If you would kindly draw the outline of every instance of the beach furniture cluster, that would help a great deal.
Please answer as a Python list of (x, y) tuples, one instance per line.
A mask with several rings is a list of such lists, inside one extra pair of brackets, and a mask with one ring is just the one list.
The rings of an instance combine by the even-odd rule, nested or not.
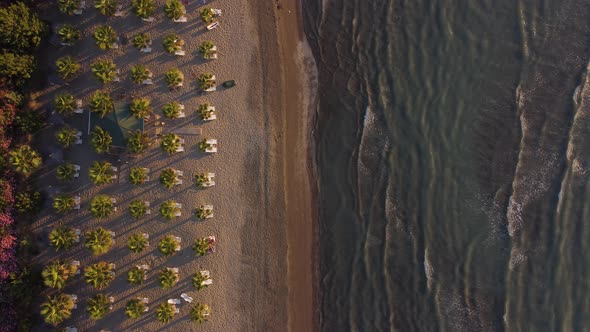
[[(91, 319), (102, 319), (119, 304), (129, 319), (136, 319), (152, 313), (161, 323), (168, 323), (180, 312), (183, 306), (189, 306), (189, 318), (198, 323), (206, 322), (212, 310), (207, 304), (199, 302), (195, 292), (214, 284), (210, 270), (184, 271), (175, 265), (156, 268), (145, 262), (129, 266), (118, 266), (113, 262), (101, 260), (92, 264), (83, 264), (77, 259), (53, 259), (42, 271), (44, 286), (56, 290), (41, 303), (41, 313), (47, 324), (62, 327), (73, 312), (82, 306)], [(106, 255), (116, 242), (126, 241), (130, 256), (154, 249), (164, 257), (173, 256), (184, 248), (190, 248), (198, 258), (215, 252), (217, 240), (213, 234), (186, 241), (172, 229), (169, 234), (150, 234), (139, 231), (132, 234), (121, 235), (110, 229), (117, 226), (106, 222), (102, 228), (82, 229), (62, 224), (53, 226), (47, 234), (49, 245), (59, 252), (66, 252), (82, 245), (90, 256)], [(72, 160), (68, 160), (55, 167), (55, 177), (67, 188), (80, 179), (80, 172), (87, 174), (89, 182), (95, 186), (121, 185), (141, 186), (157, 180), (166, 191), (187, 185), (202, 189), (214, 187), (216, 174), (212, 172), (194, 172), (170, 167), (159, 170), (136, 166), (122, 167), (107, 160), (93, 161), (86, 170)], [(83, 201), (80, 194), (64, 190), (52, 196), (52, 206), (56, 214), (86, 213), (98, 220), (106, 220), (119, 213), (124, 213), (132, 220), (140, 220), (147, 222), (166, 222), (189, 215), (187, 207), (171, 198), (158, 203), (139, 198), (126, 199), (122, 202), (107, 194), (97, 194)], [(128, 134), (125, 154), (138, 155), (148, 149), (157, 139), (164, 154), (174, 155), (195, 149), (203, 154), (216, 154), (219, 148), (217, 139), (206, 137), (193, 146), (189, 146), (185, 138), (173, 132), (150, 135), (140, 129)], [(214, 106), (204, 103), (195, 110), (188, 110), (182, 102), (174, 101), (164, 105), (161, 115), (155, 114), (149, 98), (135, 98), (128, 106), (133, 117), (146, 121), (155, 119), (154, 125), (164, 126), (164, 122), (157, 122), (162, 116), (172, 121), (194, 117), (203, 122), (217, 120), (217, 114)], [(58, 93), (54, 99), (54, 111), (67, 120), (76, 116), (92, 115), (103, 119), (114, 111), (113, 96), (105, 89), (94, 92), (86, 105), (69, 92)], [(124, 274), (130, 286), (140, 287), (151, 279), (156, 280), (162, 289), (173, 289), (185, 272), (191, 277), (192, 287), (173, 294), (165, 301), (153, 304), (139, 290), (132, 298), (122, 299), (107, 293), (109, 286), (117, 275)], [(87, 138), (79, 128), (64, 124), (57, 133), (56, 139), (63, 149), (69, 149), (77, 145), (90, 146), (101, 156), (120, 152), (113, 152), (113, 134), (99, 126), (88, 128)], [(122, 72), (113, 61), (101, 59), (90, 64), (92, 75), (101, 84), (115, 84), (127, 78), (141, 86), (150, 86), (156, 83), (152, 70), (143, 64), (135, 65), (129, 73)], [(94, 0), (94, 9), (104, 16), (123, 17), (133, 14), (147, 24), (156, 22), (156, 5), (154, 0), (133, 0), (129, 9), (117, 0)], [(165, 37), (161, 50), (154, 46), (148, 33), (140, 33), (129, 40), (138, 55), (160, 52), (182, 57), (188, 55), (182, 36), (174, 34)], [(105, 51), (124, 48), (125, 42), (111, 26), (101, 24), (92, 34), (97, 47)], [(59, 57), (55, 65), (57, 73), (64, 82), (76, 77), (83, 68), (72, 55)], [(163, 8), (166, 18), (181, 25), (193, 19), (180, 0), (167, 0)], [(82, 16), (92, 9), (84, 0), (58, 0), (57, 4), (64, 14)], [(64, 24), (58, 30), (59, 46), (71, 48), (82, 36), (75, 25)], [(203, 6), (198, 12), (205, 30), (213, 30), (220, 26), (218, 19), (223, 13), (218, 9)], [(87, 298), (61, 291), (79, 277), (93, 289), (99, 291)], [(214, 217), (213, 204), (199, 203), (191, 207), (190, 218), (200, 222)], [(169, 89), (183, 89), (185, 77), (181, 70), (174, 68), (166, 72), (164, 81)], [(217, 91), (215, 74), (205, 73), (199, 75), (195, 83), (200, 93)], [(211, 41), (204, 41), (197, 50), (204, 60), (218, 59), (217, 47)], [(65, 331), (78, 331), (77, 326), (63, 326)]]

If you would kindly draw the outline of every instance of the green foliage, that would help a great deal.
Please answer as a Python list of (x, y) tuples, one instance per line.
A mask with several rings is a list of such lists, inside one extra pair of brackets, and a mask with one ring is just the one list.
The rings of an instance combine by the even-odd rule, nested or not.
[(192, 283), (194, 287), (198, 290), (201, 290), (209, 286), (208, 285), (204, 283), (204, 282), (210, 278), (205, 274), (199, 271), (199, 272), (196, 273), (192, 279)]
[(208, 149), (212, 148), (212, 145), (208, 143), (207, 144), (207, 139), (204, 139), (198, 143), (198, 147), (202, 152), (206, 152)]
[(177, 35), (175, 34), (171, 34), (167, 36), (166, 36), (163, 41), (163, 46), (165, 50), (169, 53), (173, 53), (178, 50), (181, 50), (184, 45), (184, 41)]
[(40, 130), (43, 126), (45, 122), (43, 116), (41, 112), (29, 109), (21, 112), (16, 115), (15, 120), (16, 125), (22, 133), (32, 134)]
[(42, 274), (43, 281), (46, 286), (52, 288), (58, 289), (62, 289), (70, 278), (74, 276), (78, 268), (73, 264), (58, 260), (55, 260), (50, 263), (43, 269)]
[(169, 303), (162, 303), (156, 310), (156, 318), (162, 323), (167, 323), (171, 321), (175, 315), (175, 306)]
[(133, 99), (132, 103), (130, 106), (130, 111), (135, 118), (140, 119), (148, 117), (152, 112), (152, 110), (151, 103), (149, 98), (136, 98), (138, 99)]
[(73, 164), (69, 163), (65, 163), (60, 165), (59, 165), (56, 170), (56, 176), (58, 180), (66, 181), (70, 181), (74, 179), (74, 174), (75, 176), (76, 171)]
[(203, 237), (205, 238), (200, 238), (195, 240), (193, 245), (192, 248), (196, 255), (199, 256), (203, 256), (212, 251), (214, 246), (214, 242), (208, 237)]
[(61, 12), (68, 15), (73, 15), (76, 10), (80, 8), (80, 0), (59, 0), (58, 3), (58, 7)]
[(87, 304), (87, 311), (92, 319), (96, 320), (102, 318), (111, 308), (111, 302), (107, 296), (103, 294), (96, 294), (96, 295), (88, 299)]
[(42, 160), (39, 154), (28, 145), (22, 145), (14, 149), (9, 152), (9, 163), (12, 168), (18, 173), (22, 175), (27, 176), (36, 170), (40, 168), (42, 164)]
[(39, 19), (37, 15), (30, 10), (29, 7), (22, 2), (19, 1), (8, 6), (0, 8), (0, 44), (3, 48), (12, 50), (17, 53), (23, 53), (39, 46), (43, 35), (46, 30), (45, 24)]
[(129, 270), (127, 275), (128, 277), (128, 282), (133, 285), (140, 285), (144, 282), (146, 275), (145, 270), (143, 269), (138, 266), (134, 266)]
[(132, 184), (136, 185), (143, 184), (147, 179), (147, 172), (146, 168), (140, 167), (133, 167), (130, 172), (129, 179)]
[(151, 39), (149, 34), (145, 33), (143, 33), (136, 35), (132, 40), (132, 44), (138, 49), (146, 48), (150, 46), (151, 42)]
[(199, 14), (203, 22), (207, 23), (207, 24), (211, 23), (215, 21), (216, 16), (212, 8), (208, 7), (206, 7), (201, 10)]
[(62, 94), (56, 95), (54, 100), (55, 110), (59, 113), (65, 115), (69, 115), (73, 114), (75, 109), (76, 109), (76, 102), (74, 96), (68, 93), (66, 93)]
[(202, 206), (195, 208), (195, 217), (199, 219), (205, 219), (211, 216), (213, 213), (212, 209), (205, 208), (205, 206)]
[(59, 28), (58, 33), (59, 38), (61, 43), (66, 43), (70, 44), (75, 42), (79, 40), (81, 36), (81, 34), (79, 30), (68, 24), (64, 24), (63, 26)]
[(0, 76), (7, 82), (17, 87), (22, 86), (31, 76), (36, 66), (35, 67), (34, 57), (30, 55), (21, 55), (4, 51), (0, 55)]
[(108, 285), (114, 278), (113, 265), (102, 261), (95, 264), (88, 266), (85, 270), (84, 276), (87, 283), (98, 289), (102, 289)]
[(68, 211), (73, 210), (76, 205), (76, 203), (75, 199), (72, 195), (66, 194), (58, 194), (54, 199), (53, 206), (56, 211), (60, 213), (63, 213)]
[(183, 16), (186, 11), (186, 10), (183, 4), (178, 0), (168, 0), (165, 5), (164, 10), (165, 15), (170, 19), (174, 20), (179, 18)]
[(170, 288), (176, 284), (179, 279), (178, 273), (174, 272), (172, 269), (168, 268), (161, 270), (158, 275), (158, 279), (162, 288), (166, 289)]
[(56, 62), (57, 72), (60, 77), (65, 80), (68, 80), (72, 78), (80, 71), (81, 67), (79, 63), (70, 56), (65, 56), (57, 59)]
[(91, 135), (91, 142), (94, 149), (98, 153), (109, 153), (112, 143), (112, 138), (110, 134), (99, 126), (96, 126), (93, 131)]
[(173, 200), (167, 200), (161, 204), (160, 209), (159, 207), (159, 212), (162, 217), (167, 220), (171, 220), (174, 219), (177, 212), (180, 212), (180, 208), (176, 207), (177, 203)]
[(142, 235), (144, 234), (135, 234), (128, 238), (128, 240), (127, 245), (130, 250), (135, 253), (139, 253), (143, 251), (148, 245), (148, 240)]
[(145, 312), (146, 306), (141, 300), (137, 299), (133, 299), (133, 300), (128, 301), (125, 308), (125, 312), (128, 317), (134, 319), (136, 319), (142, 316)]
[(94, 185), (101, 185), (110, 183), (114, 181), (114, 172), (111, 166), (112, 166), (109, 162), (103, 161), (100, 162), (96, 161), (89, 167), (89, 176)]
[(60, 145), (65, 148), (67, 148), (75, 144), (75, 143), (78, 138), (77, 133), (78, 135), (78, 130), (68, 126), (66, 126), (56, 133), (57, 140)]
[(111, 197), (107, 195), (98, 195), (94, 196), (90, 203), (89, 209), (92, 215), (97, 218), (102, 219), (109, 217), (115, 210), (115, 208)]
[(114, 48), (117, 39), (116, 32), (112, 27), (107, 25), (97, 27), (93, 35), (95, 39), (97, 45), (101, 50), (112, 49)]
[(15, 200), (15, 206), (20, 213), (35, 212), (40, 209), (41, 201), (41, 196), (40, 192), (34, 191), (26, 191), (17, 193)]
[(107, 16), (111, 16), (115, 13), (118, 2), (117, 0), (95, 0), (94, 3), (95, 8), (103, 15)]
[(106, 115), (114, 110), (113, 100), (112, 99), (108, 92), (104, 91), (96, 91), (92, 96), (89, 103), (91, 111), (95, 112), (103, 119)]
[(215, 47), (215, 46), (212, 42), (208, 41), (204, 41), (199, 47), (199, 52), (203, 57), (203, 58), (208, 60), (213, 59), (215, 54), (216, 54)]
[(170, 256), (173, 255), (177, 248), (180, 248), (180, 243), (176, 241), (175, 237), (170, 235), (168, 235), (163, 238), (158, 245), (158, 248), (160, 252), (166, 256)]
[(196, 186), (202, 189), (203, 189), (210, 185), (211, 183), (211, 182), (209, 178), (206, 173), (202, 173), (200, 174), (196, 174), (195, 176), (195, 180)]
[(45, 322), (53, 326), (57, 326), (58, 325), (71, 316), (71, 311), (74, 307), (74, 303), (70, 296), (59, 294), (55, 296), (49, 296), (46, 302), (41, 304), (41, 314), (44, 318)]
[(175, 153), (177, 149), (181, 146), (180, 137), (177, 135), (173, 133), (167, 133), (169, 134), (164, 134), (162, 137), (161, 143), (161, 147), (163, 151), (171, 155), (171, 154)]
[(128, 141), (127, 146), (130, 152), (137, 154), (143, 152), (145, 148), (151, 144), (151, 141), (148, 135), (138, 129), (138, 130), (129, 133)]
[(165, 73), (165, 79), (168, 86), (168, 87), (172, 89), (177, 87), (183, 82), (184, 76), (182, 72), (175, 68), (173, 68)]
[(130, 203), (129, 207), (130, 213), (135, 219), (138, 219), (145, 215), (148, 209), (148, 208), (147, 204), (143, 201), (137, 200), (135, 200)]
[(198, 113), (201, 120), (206, 120), (210, 118), (213, 114), (213, 111), (209, 111), (210, 105), (207, 103), (204, 104), (200, 104), (197, 110)]
[(203, 90), (204, 91), (215, 86), (216, 83), (214, 79), (213, 80), (213, 75), (209, 73), (205, 73), (200, 75), (197, 79), (197, 81), (199, 89)]
[(180, 104), (177, 102), (170, 102), (165, 105), (163, 109), (163, 114), (168, 118), (175, 119), (179, 117), (180, 116), (181, 108)]
[(145, 80), (149, 79), (151, 74), (150, 70), (144, 65), (143, 64), (140, 64), (133, 66), (131, 72), (132, 81), (137, 84), (140, 84)]
[(69, 249), (75, 244), (77, 237), (73, 228), (60, 226), (55, 228), (50, 232), (49, 237), (49, 244), (57, 250), (64, 249)]
[(155, 11), (155, 5), (154, 0), (133, 0), (132, 5), (132, 6), (137, 17), (142, 18), (147, 18), (153, 15)]
[(85, 247), (91, 250), (94, 255), (100, 255), (106, 253), (114, 242), (111, 233), (103, 228), (100, 227), (94, 230), (86, 232)]
[(208, 316), (210, 315), (211, 311), (210, 307), (206, 304), (204, 304), (196, 303), (191, 309), (190, 316), (192, 321), (196, 322), (200, 324), (208, 320)]
[(116, 77), (116, 65), (110, 60), (99, 60), (91, 65), (91, 69), (96, 79), (103, 83), (108, 83), (113, 81)]
[(169, 189), (173, 188), (177, 180), (177, 176), (174, 169), (172, 168), (167, 168), (162, 171), (159, 178), (160, 182), (165, 188)]

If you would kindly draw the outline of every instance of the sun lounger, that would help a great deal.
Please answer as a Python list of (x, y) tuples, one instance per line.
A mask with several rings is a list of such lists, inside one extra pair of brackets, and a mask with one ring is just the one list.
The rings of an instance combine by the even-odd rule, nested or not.
[(72, 265), (76, 267), (77, 268), (76, 270), (76, 274), (80, 274), (80, 261), (76, 260), (74, 260), (73, 262), (72, 260)]
[(149, 268), (149, 265), (145, 264), (141, 265), (138, 265), (138, 267), (146, 271), (149, 270), (150, 266)]
[(167, 268), (176, 274), (178, 274), (179, 273), (179, 269), (177, 268)]
[(82, 139), (80, 138), (76, 140), (75, 143), (75, 144), (80, 145), (83, 143)]
[(145, 53), (150, 53), (152, 52), (152, 48), (150, 47), (144, 47), (146, 48), (142, 48), (141, 47), (140, 52)]
[(212, 9), (213, 12), (215, 16), (220, 17), (218, 16), (222, 16), (222, 11), (219, 9)]
[(76, 171), (80, 171), (80, 169), (81, 169), (79, 165), (73, 165), (74, 170)]
[(60, 45), (63, 46), (71, 46), (74, 44), (70, 43), (61, 42)]
[(123, 13), (122, 14), (121, 8), (122, 10), (122, 5), (118, 5), (115, 14), (114, 12), (114, 16), (119, 17), (121, 17)]
[[(179, 243), (183, 242), (182, 241), (181, 237), (175, 236), (174, 237), (175, 241)], [(178, 269), (177, 268), (173, 268), (174, 271), (175, 269), (175, 272), (178, 272)]]
[(218, 27), (219, 27), (219, 22), (214, 22), (214, 23), (207, 25), (207, 30), (212, 30)]
[(183, 176), (184, 172), (183, 174), (183, 171), (179, 170), (174, 170), (175, 174), (178, 176)]
[(75, 172), (73, 176), (74, 178), (78, 178), (79, 176), (79, 172)]
[(184, 152), (185, 151), (183, 146), (181, 146), (177, 148), (176, 151), (177, 152)]
[(185, 56), (186, 52), (183, 50), (176, 50), (174, 53), (175, 55), (180, 56)]
[(181, 302), (181, 300), (179, 299), (169, 299), (168, 298), (167, 303), (172, 304), (180, 304)]
[[(174, 207), (180, 209), (182, 208), (182, 204), (180, 203), (175, 203)], [(179, 237), (178, 239), (180, 239)]]
[(114, 198), (112, 198), (110, 199), (111, 203), (116, 204), (116, 199)]
[(181, 185), (183, 184), (183, 180), (181, 179), (176, 179), (175, 184), (176, 185)]
[(74, 197), (76, 205), (74, 208), (74, 209), (79, 210), (80, 208), (81, 199), (80, 196), (76, 196)]
[(187, 22), (187, 17), (185, 16), (183, 16), (177, 19), (172, 20), (177, 23), (183, 23)]
[(147, 18), (142, 18), (142, 21), (147, 22), (152, 22), (154, 21), (154, 17), (149, 17)]
[(116, 237), (114, 236), (116, 235), (114, 231), (109, 231), (109, 232), (112, 237)]
[(108, 297), (109, 302), (114, 303), (114, 299), (115, 300), (113, 296), (109, 296), (111, 297)]
[(216, 153), (217, 151), (217, 140), (215, 139), (208, 139), (207, 138), (206, 143), (211, 146), (209, 147), (205, 150), (205, 152), (210, 153)]
[(178, 118), (185, 118), (186, 116), (185, 112), (183, 112), (181, 111), (178, 116)]
[(118, 172), (118, 168), (114, 166), (111, 166), (110, 169), (115, 172)]
[(138, 298), (142, 303), (147, 304), (149, 303), (149, 299), (145, 297), (143, 298)]
[(77, 9), (76, 11), (75, 9), (73, 13), (76, 15), (82, 15), (83, 11), (82, 9)]
[(77, 307), (77, 302), (78, 298), (76, 294), (73, 294), (69, 295), (72, 300), (74, 303), (74, 309), (78, 308)]
[(183, 138), (179, 138), (179, 142), (182, 144), (185, 144), (185, 140)]
[(183, 82), (181, 82), (177, 84), (176, 87), (182, 87), (183, 86)]
[(175, 307), (174, 310), (176, 315), (177, 314), (179, 313), (179, 308)]
[(65, 332), (76, 332), (78, 331), (77, 328), (73, 327), (66, 327), (65, 330)]
[(180, 110), (185, 110), (185, 105), (184, 104), (180, 104), (178, 105)]
[(142, 84), (147, 85), (151, 85), (153, 84), (153, 80), (151, 79), (147, 79), (143, 81), (142, 80)]
[(175, 217), (181, 217), (182, 213), (181, 211), (177, 211), (175, 214)]
[(181, 293), (180, 297), (186, 301), (186, 302), (191, 303), (192, 303), (193, 299), (193, 298), (189, 296), (189, 295), (185, 293)]
[(142, 235), (146, 240), (149, 239), (149, 234), (145, 233), (142, 233)]

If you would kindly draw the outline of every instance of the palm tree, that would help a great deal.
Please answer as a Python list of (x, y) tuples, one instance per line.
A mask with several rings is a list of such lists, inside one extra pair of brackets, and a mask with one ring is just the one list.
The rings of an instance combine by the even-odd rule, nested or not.
[(53, 326), (57, 326), (58, 325), (71, 316), (71, 311), (74, 307), (74, 303), (71, 297), (67, 295), (63, 294), (59, 294), (55, 296), (49, 296), (46, 302), (41, 304), (41, 314), (44, 318), (45, 322)]
[(183, 4), (178, 0), (168, 0), (165, 5), (164, 10), (164, 11), (166, 15), (169, 19), (176, 20), (183, 16), (186, 11), (186, 10)]
[(58, 260), (55, 260), (45, 267), (42, 272), (43, 281), (46, 286), (57, 289), (62, 289), (70, 278), (76, 274), (77, 268), (75, 265)]
[(168, 220), (172, 220), (180, 210), (181, 209), (176, 206), (177, 203), (173, 200), (167, 200), (160, 205), (160, 209), (159, 210), (160, 214), (164, 219)]
[(68, 24), (64, 24), (58, 31), (58, 35), (60, 39), (60, 42), (70, 44), (75, 42), (79, 40), (81, 35), (79, 30)]
[(78, 130), (75, 129), (68, 126), (67, 126), (58, 131), (56, 135), (58, 143), (63, 146), (61, 147), (67, 148), (73, 145), (74, 145), (78, 138)]
[(200, 271), (196, 273), (192, 279), (192, 283), (194, 287), (198, 290), (201, 290), (209, 286), (208, 285), (208, 284), (204, 282), (210, 279), (208, 275), (203, 273)]
[(110, 163), (105, 161), (100, 162), (96, 161), (89, 167), (89, 176), (94, 185), (101, 185), (113, 182), (114, 178), (114, 172)]
[(144, 119), (149, 116), (151, 115), (152, 111), (151, 103), (149, 98), (139, 98), (137, 99), (133, 99), (132, 103), (130, 106), (130, 110), (133, 116), (138, 119)]
[(93, 254), (98, 256), (107, 252), (113, 243), (111, 232), (106, 230), (100, 227), (94, 230), (86, 232), (86, 236), (85, 247), (91, 250)]
[(200, 324), (208, 320), (208, 316), (210, 315), (211, 311), (210, 307), (206, 304), (204, 304), (196, 303), (191, 309), (190, 316), (192, 321), (194, 321), (200, 323)]
[(80, 64), (71, 57), (69, 56), (65, 56), (57, 59), (55, 64), (56, 64), (58, 74), (62, 79), (67, 80), (71, 78), (79, 72), (81, 68)]
[(204, 22), (208, 24), (213, 22), (215, 20), (216, 16), (216, 15), (212, 8), (208, 7), (204, 8), (200, 11), (200, 16), (203, 21)]
[(148, 245), (148, 241), (143, 234), (135, 234), (130, 237), (129, 238), (127, 243), (128, 247), (131, 251), (135, 253), (139, 253), (143, 251)]
[(116, 65), (110, 60), (99, 60), (91, 65), (91, 69), (96, 79), (103, 83), (107, 83), (113, 81), (116, 77)]
[(154, 0), (133, 0), (132, 5), (133, 8), (135, 13), (138, 18), (147, 18), (153, 15), (155, 11), (155, 5)]
[(111, 301), (106, 295), (102, 294), (96, 294), (96, 295), (88, 299), (87, 304), (87, 311), (90, 315), (91, 318), (96, 320), (102, 318), (111, 308)]
[(210, 179), (207, 175), (206, 173), (203, 173), (195, 175), (195, 180), (196, 186), (202, 189), (207, 188), (211, 183)]
[(173, 133), (167, 133), (169, 134), (164, 134), (162, 137), (161, 144), (161, 148), (167, 153), (171, 155), (171, 154), (175, 153), (178, 148), (182, 145), (179, 136)]
[(66, 181), (70, 181), (74, 179), (74, 174), (75, 176), (76, 171), (73, 164), (69, 163), (65, 163), (60, 165), (59, 165), (56, 170), (56, 176), (58, 180)]
[(135, 285), (141, 285), (144, 281), (146, 276), (145, 272), (146, 271), (138, 266), (133, 266), (128, 272), (128, 280), (130, 284)]
[(201, 120), (207, 120), (215, 113), (211, 110), (209, 110), (210, 106), (208, 103), (204, 103), (206, 104), (200, 104), (197, 111)]
[(59, 10), (63, 13), (69, 15), (73, 15), (76, 10), (80, 8), (80, 0), (59, 0), (58, 3)]
[(158, 277), (158, 279), (162, 288), (167, 289), (175, 285), (179, 279), (178, 273), (173, 270), (169, 268), (166, 268), (159, 272)]
[(164, 49), (169, 53), (173, 53), (178, 50), (181, 50), (184, 45), (184, 42), (178, 35), (174, 34), (170, 34), (164, 38), (163, 43)]
[(107, 195), (97, 195), (91, 200), (89, 209), (92, 215), (97, 218), (102, 219), (109, 217), (115, 210), (115, 208), (111, 197)]
[(114, 278), (114, 271), (113, 273), (114, 264), (110, 264), (102, 261), (95, 264), (88, 266), (85, 270), (85, 279), (87, 283), (98, 289), (102, 289), (107, 286)]
[(94, 1), (95, 5), (95, 8), (103, 15), (107, 16), (111, 16), (115, 13), (117, 5), (117, 1), (115, 0), (96, 0)]
[(165, 188), (169, 189), (173, 188), (176, 183), (178, 178), (175, 169), (171, 168), (167, 168), (162, 171), (159, 178), (160, 182)]
[(96, 41), (97, 46), (102, 50), (110, 49), (114, 49), (117, 39), (116, 32), (112, 27), (107, 25), (103, 25), (96, 28), (96, 29), (93, 35)]
[(69, 249), (75, 244), (77, 237), (73, 228), (60, 226), (53, 229), (49, 234), (49, 244), (57, 250), (64, 249)]
[(135, 200), (131, 202), (129, 207), (130, 213), (135, 219), (139, 219), (147, 213), (148, 207), (145, 201)]
[(213, 210), (209, 208), (206, 208), (203, 204), (202, 206), (195, 208), (195, 212), (194, 214), (196, 218), (201, 219), (205, 219), (213, 215)]
[(132, 81), (137, 84), (140, 84), (151, 77), (151, 73), (149, 69), (144, 65), (143, 64), (139, 64), (134, 66), (133, 66), (131, 71)]
[(213, 75), (209, 73), (203, 73), (205, 74), (201, 74), (198, 78), (197, 81), (199, 88), (200, 89), (204, 91), (211, 88), (215, 86), (216, 83), (214, 79), (213, 80)]
[(91, 111), (96, 112), (102, 119), (109, 113), (113, 111), (114, 109), (113, 101), (109, 93), (105, 91), (96, 91), (92, 96), (89, 103)]
[(158, 245), (158, 248), (160, 252), (166, 256), (170, 256), (173, 255), (176, 250), (180, 248), (180, 243), (176, 240), (174, 236), (168, 235), (163, 238)]
[(179, 117), (181, 112), (181, 108), (180, 103), (176, 102), (170, 102), (165, 105), (163, 109), (163, 114), (168, 118), (175, 119)]
[(156, 316), (158, 320), (162, 323), (167, 323), (171, 321), (175, 315), (175, 306), (169, 303), (162, 303), (156, 310)]
[(67, 93), (57, 95), (56, 96), (54, 100), (55, 110), (59, 113), (63, 115), (69, 115), (73, 114), (75, 109), (76, 109), (76, 102), (74, 96), (68, 93)]
[(175, 68), (173, 68), (165, 73), (165, 79), (168, 86), (171, 89), (178, 87), (179, 87), (182, 82), (183, 82), (184, 76), (182, 72)]
[(215, 58), (216, 52), (216, 47), (212, 42), (208, 41), (204, 41), (199, 47), (199, 53), (202, 55), (204, 59), (209, 60)]
[(128, 301), (125, 308), (125, 312), (128, 317), (134, 319), (136, 319), (140, 317), (145, 313), (146, 309), (146, 305), (139, 299), (135, 299)]
[(199, 256), (203, 256), (213, 251), (214, 246), (214, 242), (208, 237), (203, 237), (205, 238), (200, 238), (195, 240), (193, 245), (192, 248), (196, 255)]
[(98, 153), (109, 153), (112, 143), (112, 138), (110, 134), (99, 126), (96, 126), (93, 131), (91, 135), (91, 141), (95, 151)]
[(28, 145), (22, 145), (17, 148), (10, 151), (9, 154), (9, 162), (12, 168), (18, 173), (22, 175), (27, 176), (42, 166), (42, 159), (39, 154)]
[(147, 179), (147, 169), (142, 167), (133, 167), (130, 172), (129, 179), (132, 184), (136, 185), (143, 184)]
[(151, 39), (148, 33), (142, 33), (137, 35), (132, 39), (132, 43), (137, 49), (141, 50), (142, 48), (146, 48), (150, 46), (151, 44)]
[(53, 206), (57, 212), (62, 213), (72, 210), (73, 210), (76, 205), (76, 201), (74, 197), (72, 195), (66, 194), (58, 194), (54, 199)]
[(148, 135), (143, 132), (139, 129), (135, 131), (129, 132), (127, 146), (130, 152), (133, 153), (138, 154), (144, 151), (145, 148), (151, 145), (151, 141)]

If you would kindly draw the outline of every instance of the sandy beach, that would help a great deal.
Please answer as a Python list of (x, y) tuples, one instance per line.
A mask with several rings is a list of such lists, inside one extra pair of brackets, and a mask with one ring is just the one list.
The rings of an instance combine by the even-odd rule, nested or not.
[[(81, 303), (64, 326), (75, 326), (81, 331), (98, 331), (103, 328), (115, 331), (277, 331), (312, 331), (317, 322), (313, 286), (315, 277), (313, 242), (314, 230), (308, 144), (309, 108), (315, 102), (308, 97), (307, 73), (312, 73), (309, 53), (302, 41), (296, 0), (280, 4), (280, 10), (275, 1), (217, 0), (207, 4), (223, 11), (220, 28), (207, 32), (198, 15), (199, 3), (191, 0), (187, 8), (188, 23), (174, 23), (165, 18), (162, 10), (164, 1), (157, 1), (156, 22), (143, 23), (131, 13), (130, 1), (122, 1), (125, 16), (105, 18), (89, 7), (82, 17), (64, 17), (51, 5), (43, 15), (50, 21), (73, 24), (83, 31), (82, 41), (73, 47), (62, 47), (47, 55), (49, 64), (62, 55), (72, 55), (83, 63), (83, 73), (67, 85), (52, 86), (37, 96), (38, 103), (49, 106), (55, 94), (67, 91), (84, 100), (86, 114), (66, 119), (67, 123), (84, 132), (84, 144), (63, 152), (63, 159), (82, 166), (81, 178), (67, 185), (55, 181), (54, 170), (62, 156), (56, 158), (57, 143), (51, 138), (57, 127), (51, 125), (40, 134), (38, 140), (45, 155), (53, 153), (56, 161), (49, 159), (39, 181), (49, 194), (60, 192), (79, 194), (82, 199), (82, 210), (58, 216), (48, 205), (35, 225), (41, 247), (40, 266), (55, 258), (79, 259), (83, 268), (101, 260), (116, 263), (116, 278), (103, 292), (92, 289), (79, 277), (65, 288), (64, 293), (77, 293)], [(187, 118), (165, 121), (164, 133), (201, 127), (203, 135), (184, 135), (186, 152), (168, 156), (161, 151), (158, 141), (144, 154), (136, 158), (95, 155), (86, 136), (89, 97), (95, 91), (104, 87), (90, 74), (90, 63), (103, 58), (112, 59), (121, 71), (122, 82), (104, 85), (118, 101), (129, 102), (132, 97), (150, 97), (156, 114), (160, 114), (164, 103), (175, 101), (183, 103), (187, 110)], [(115, 244), (108, 253), (95, 257), (81, 244), (69, 250), (57, 253), (47, 246), (47, 235), (57, 224), (80, 228), (84, 232), (100, 226), (115, 232)], [(130, 38), (141, 32), (148, 32), (153, 40), (154, 53), (141, 54), (129, 44), (112, 51), (100, 51), (94, 44), (92, 32), (100, 24), (109, 24), (122, 36)], [(212, 311), (209, 321), (200, 326), (189, 321), (190, 304), (179, 305), (180, 312), (169, 324), (163, 325), (155, 319), (155, 307), (171, 298), (178, 298), (182, 292), (189, 293), (197, 302), (210, 304)], [(156, 213), (138, 220), (132, 219), (128, 211), (129, 202), (136, 199), (150, 201), (154, 212), (164, 200), (173, 199), (182, 205), (182, 217), (166, 222)], [(118, 182), (100, 187), (90, 185), (87, 169), (93, 160), (108, 160), (119, 167)], [(116, 198), (118, 211), (105, 221), (92, 218), (88, 211), (88, 201), (98, 193), (106, 193)], [(100, 292), (116, 297), (113, 310), (102, 319), (93, 322), (85, 311), (87, 298)], [(217, 84), (233, 78), (239, 84), (233, 88), (200, 95), (196, 92), (194, 78), (205, 71), (216, 74)], [(150, 312), (137, 320), (128, 319), (124, 313), (125, 302), (139, 296), (150, 298)], [(164, 37), (173, 32), (184, 38), (187, 57), (178, 57), (165, 53), (160, 46)], [(157, 182), (160, 171), (169, 166), (184, 171), (184, 183), (170, 191)], [(130, 67), (139, 63), (145, 64), (154, 74), (154, 86), (133, 85), (129, 77)], [(168, 259), (157, 251), (157, 242), (168, 234), (182, 237), (182, 250)], [(217, 252), (197, 258), (191, 250), (193, 240), (210, 235), (217, 236)], [(156, 273), (165, 267), (179, 267), (181, 280), (171, 289), (164, 290), (157, 284)], [(126, 279), (127, 270), (135, 264), (147, 264), (151, 266), (147, 281), (141, 286), (130, 286)], [(142, 232), (150, 234), (150, 248), (139, 254), (132, 254), (126, 247), (127, 237)], [(185, 74), (184, 88), (170, 92), (164, 82), (164, 73), (175, 66)], [(133, 187), (126, 179), (132, 166), (149, 167), (152, 182)], [(210, 270), (214, 285), (197, 292), (189, 282), (196, 271)], [(198, 54), (198, 45), (207, 40), (213, 41), (219, 49), (219, 59), (205, 62)], [(205, 124), (199, 121), (195, 109), (206, 101), (217, 108), (217, 120)], [(203, 190), (197, 189), (191, 178), (200, 172), (215, 172), (216, 186)], [(194, 207), (201, 204), (213, 204), (215, 217), (204, 222), (196, 221), (192, 214)], [(217, 138), (220, 151), (214, 155), (204, 155), (195, 147), (202, 138)], [(155, 127), (148, 121), (144, 130), (155, 137)]]

